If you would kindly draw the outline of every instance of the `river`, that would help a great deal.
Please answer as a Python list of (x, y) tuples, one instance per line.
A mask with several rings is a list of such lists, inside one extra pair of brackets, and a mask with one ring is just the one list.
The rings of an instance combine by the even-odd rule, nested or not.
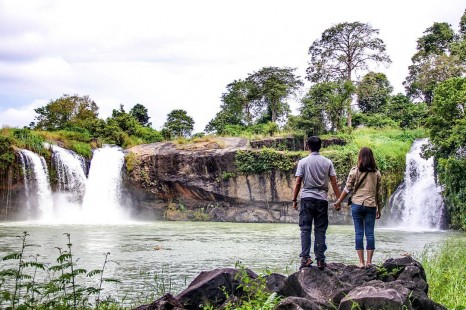
[[(38, 247), (28, 247), (25, 256), (39, 254), (39, 261), (52, 264), (58, 256), (58, 251), (55, 247), (66, 249), (67, 237), (63, 234), (68, 232), (71, 236), (72, 249), (79, 268), (90, 270), (101, 268), (104, 260), (104, 253), (111, 252), (109, 258), (117, 263), (108, 263), (104, 276), (117, 278), (122, 281), (117, 291), (119, 295), (128, 294), (127, 299), (134, 301), (144, 301), (148, 295), (170, 290), (175, 293), (183, 289), (202, 271), (225, 267), (234, 267), (237, 261), (261, 274), (266, 269), (284, 274), (291, 274), (297, 270), (300, 245), (298, 224), (216, 223), (210, 222), (171, 222), (161, 221), (148, 223), (132, 223), (116, 225), (54, 225), (29, 222), (4, 223), (0, 225), (0, 257), (20, 249), (20, 239), (16, 237), (27, 231), (29, 243), (41, 245)], [(462, 238), (466, 241), (465, 234), (452, 231), (406, 231), (384, 228), (376, 228), (376, 249), (374, 263), (381, 263), (386, 259), (408, 252), (418, 258), (426, 246), (434, 246), (442, 243), (449, 238)], [(357, 263), (353, 240), (354, 234), (352, 226), (335, 226), (329, 226), (327, 237), (327, 262)], [(116, 295), (116, 288), (112, 286), (105, 289), (108, 294)], [(1, 269), (6, 268), (8, 262), (0, 262)]]

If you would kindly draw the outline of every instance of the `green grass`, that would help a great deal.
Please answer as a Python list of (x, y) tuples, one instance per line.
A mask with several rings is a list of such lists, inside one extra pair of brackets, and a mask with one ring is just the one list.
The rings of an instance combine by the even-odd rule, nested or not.
[(462, 237), (450, 240), (438, 247), (430, 247), (426, 249), (422, 255), (421, 260), (426, 272), (427, 280), (429, 287), (429, 297), (436, 302), (441, 304), (450, 310), (462, 310), (466, 309), (466, 273), (465, 269), (466, 263), (466, 238)]

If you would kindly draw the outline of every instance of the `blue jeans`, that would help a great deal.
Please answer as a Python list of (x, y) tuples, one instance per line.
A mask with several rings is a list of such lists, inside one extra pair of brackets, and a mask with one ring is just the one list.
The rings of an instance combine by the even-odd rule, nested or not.
[(299, 257), (310, 257), (311, 237), (312, 225), (314, 221), (314, 253), (317, 261), (325, 261), (325, 256), (324, 254), (327, 248), (325, 241), (326, 239), (326, 231), (328, 227), (328, 203), (326, 200), (322, 200), (311, 198), (302, 198), (299, 216), (299, 225), (301, 232), (301, 243), (302, 251)]
[(356, 204), (352, 204), (351, 207), (354, 224), (355, 232), (355, 246), (356, 250), (364, 250), (364, 245), (363, 240), (365, 234), (366, 237), (366, 250), (375, 250), (375, 241), (374, 230), (376, 215), (377, 207), (368, 207)]

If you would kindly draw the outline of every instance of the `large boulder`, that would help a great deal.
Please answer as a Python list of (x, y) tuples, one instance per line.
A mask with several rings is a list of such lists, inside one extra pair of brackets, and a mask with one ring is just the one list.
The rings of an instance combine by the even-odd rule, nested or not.
[(319, 310), (323, 309), (321, 304), (317, 302), (312, 300), (299, 297), (287, 297), (279, 303), (275, 309), (276, 310)]
[(444, 307), (437, 304), (428, 298), (427, 294), (417, 287), (415, 283), (398, 280), (390, 282), (385, 282), (378, 280), (374, 280), (353, 289), (342, 299), (339, 305), (339, 310), (364, 309), (397, 310), (401, 309), (430, 310), (436, 310), (445, 309)]
[(221, 269), (216, 269), (211, 271), (201, 272), (186, 289), (176, 296), (176, 299), (187, 309), (198, 309), (202, 305), (211, 305), (218, 307), (226, 301), (227, 296), (234, 296), (241, 295), (242, 292), (239, 288), (242, 276), (246, 276), (252, 279), (256, 279), (257, 275), (249, 269), (245, 269), (245, 275), (240, 274), (241, 270), (230, 268), (223, 268)]
[(148, 305), (139, 306), (133, 310), (180, 310), (184, 309), (183, 305), (172, 295), (168, 293), (163, 296), (152, 303)]

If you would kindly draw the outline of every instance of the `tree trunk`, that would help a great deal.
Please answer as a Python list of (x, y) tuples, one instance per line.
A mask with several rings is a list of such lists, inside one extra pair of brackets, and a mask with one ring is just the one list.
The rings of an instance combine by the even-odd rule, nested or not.
[[(352, 128), (352, 116), (351, 105), (351, 101), (349, 105), (348, 104), (347, 117), (347, 124), (348, 128)], [(349, 82), (351, 82), (351, 71), (350, 68), (347, 77)]]

